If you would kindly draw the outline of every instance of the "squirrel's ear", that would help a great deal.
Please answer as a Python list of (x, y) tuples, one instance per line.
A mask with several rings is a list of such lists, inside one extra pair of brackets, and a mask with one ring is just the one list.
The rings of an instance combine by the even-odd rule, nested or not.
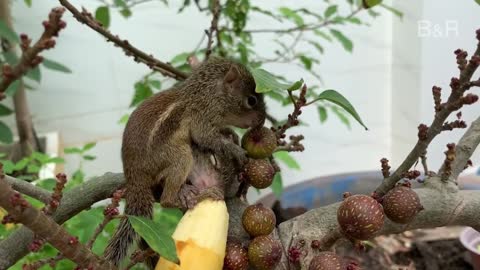
[(238, 80), (240, 76), (238, 68), (234, 65), (231, 65), (230, 69), (229, 70), (224, 77), (224, 83), (227, 84), (231, 84)]

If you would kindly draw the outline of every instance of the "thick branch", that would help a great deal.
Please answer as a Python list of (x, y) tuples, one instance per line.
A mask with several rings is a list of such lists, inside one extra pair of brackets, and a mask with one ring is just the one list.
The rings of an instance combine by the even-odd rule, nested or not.
[[(425, 134), (422, 134), (414, 147), (403, 162), (390, 177), (386, 178), (382, 183), (375, 191), (378, 196), (382, 196), (392, 188), (414, 164), (419, 159), (423, 153), (427, 151), (428, 146), (435, 137), (442, 132), (444, 123), (451, 113), (464, 105), (463, 93), (471, 87), (470, 82), (474, 72), (478, 69), (478, 64), (471, 60), (461, 72), (459, 79), (452, 79), (451, 86), (452, 90), (447, 102), (441, 105), (441, 108), (436, 112), (435, 117), (432, 123), (429, 127), (424, 127)], [(477, 43), (477, 48), (472, 57), (480, 57), (480, 43)]]
[[(92, 178), (83, 184), (65, 192), (59, 207), (52, 217), (55, 222), (61, 224), (82, 211), (89, 208), (92, 204), (110, 197), (117, 189), (121, 188), (124, 182), (123, 174), (117, 173), (107, 173), (102, 176)], [(27, 228), (23, 227), (12, 233), (8, 238), (0, 242), (0, 269), (7, 269), (29, 252), (27, 247), (33, 238), (33, 233)]]
[[(451, 225), (459, 225), (470, 226), (480, 231), (480, 213), (477, 211), (480, 206), (480, 191), (466, 191), (452, 192), (447, 186), (441, 185), (439, 179), (435, 179), (439, 181), (426, 181), (439, 185), (434, 187), (427, 184), (427, 188), (417, 189), (416, 190), (425, 209), (419, 213), (417, 217), (408, 225), (402, 225), (396, 224), (386, 219), (384, 227), (380, 234), (386, 234), (399, 233), (408, 230), (422, 228), (430, 228)], [(330, 234), (338, 230), (337, 219), (337, 210), (340, 204), (339, 202), (328, 206), (312, 210), (291, 220), (285, 222), (279, 225), (278, 231), (284, 250), (288, 254), (288, 248), (297, 244), (301, 239), (306, 241), (305, 247), (307, 256), (302, 258), (301, 264), (307, 267), (310, 260), (317, 252), (311, 249), (311, 241), (318, 240), (322, 241)], [(288, 265), (288, 258), (283, 257), (281, 265), (276, 269), (290, 269)]]
[[(16, 197), (16, 193), (4, 179), (4, 177), (0, 175), (0, 189), (2, 192), (0, 195), (0, 206), (6, 210), (17, 221), (35, 232), (36, 235), (46, 240), (53, 246), (62, 252), (65, 257), (76, 263), (83, 268), (92, 267), (95, 269), (116, 269), (108, 262), (102, 260), (72, 236), (68, 234), (66, 230), (35, 207), (23, 205), (27, 201), (21, 197)], [(16, 204), (13, 198), (18, 198)]]
[(115, 44), (123, 49), (128, 56), (133, 56), (135, 61), (144, 63), (154, 70), (158, 71), (164, 75), (179, 80), (183, 80), (187, 78), (187, 74), (177, 69), (170, 65), (165, 63), (142, 51), (130, 44), (127, 40), (123, 40), (116, 35), (107, 30), (91, 16), (92, 15), (85, 10), (81, 12), (74, 7), (69, 1), (65, 0), (58, 0), (64, 7), (68, 9), (79, 22), (83, 23)]
[(46, 204), (50, 202), (52, 193), (43, 189), (33, 185), (30, 183), (23, 180), (17, 179), (13, 177), (7, 176), (5, 176), (5, 179), (8, 184), (15, 190), (23, 194), (27, 195), (40, 201)]
[[(480, 116), (474, 121), (473, 121), (468, 129), (462, 137), (458, 143), (456, 147), (456, 156), (452, 166), (452, 176), (455, 180), (458, 176), (464, 169), (468, 161), (480, 143)], [(439, 175), (444, 169), (443, 165), (440, 170)]]

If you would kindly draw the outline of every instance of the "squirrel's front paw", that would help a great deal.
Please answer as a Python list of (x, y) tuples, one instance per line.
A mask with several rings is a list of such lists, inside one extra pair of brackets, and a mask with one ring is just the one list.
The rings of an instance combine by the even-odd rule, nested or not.
[(193, 185), (185, 184), (181, 189), (179, 192), (178, 196), (180, 205), (180, 208), (185, 209), (191, 209), (195, 207), (195, 206), (198, 202), (197, 198), (199, 191), (199, 189)]
[(241, 167), (242, 168), (247, 163), (248, 159), (246, 153), (246, 151), (240, 147), (236, 146), (237, 145), (232, 145), (229, 150), (231, 156), (235, 163)]

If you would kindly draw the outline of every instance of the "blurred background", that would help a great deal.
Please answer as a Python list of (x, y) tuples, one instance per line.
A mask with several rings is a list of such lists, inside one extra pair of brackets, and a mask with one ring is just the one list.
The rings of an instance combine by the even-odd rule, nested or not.
[[(280, 36), (276, 33), (253, 33), (247, 49), (256, 52), (249, 55), (249, 60), (265, 60), (262, 68), (293, 81), (303, 78), (307, 85), (321, 90), (334, 89), (346, 97), (353, 105), (368, 129), (367, 131), (349, 115), (325, 105), (327, 116), (326, 120), (320, 105), (307, 107), (300, 119), (306, 124), (289, 130), (289, 134), (304, 134), (305, 152), (290, 154), (294, 161), (281, 162), (283, 185), (287, 186), (317, 177), (341, 173), (380, 170), (380, 158), (387, 157), (394, 169), (404, 159), (417, 140), (417, 126), (421, 123), (430, 124), (433, 117), (433, 99), (430, 91), (433, 85), (441, 86), (447, 96), (451, 77), (459, 75), (453, 50), (461, 48), (471, 53), (476, 47), (475, 30), (480, 28), (478, 17), (480, 5), (474, 1), (421, 0), (384, 1), (394, 12), (382, 7), (356, 13), (355, 17), (361, 22), (334, 24), (333, 28), (340, 30), (353, 45), (349, 48), (349, 42), (330, 36), (331, 41), (314, 32), (305, 32), (294, 49), (309, 59), (293, 56), (291, 61), (272, 61), (279, 56), (274, 52), (282, 49), (278, 39), (288, 45), (297, 38), (295, 34)], [(55, 49), (45, 52), (44, 56), (61, 63), (70, 69), (71, 73), (58, 72), (43, 68), (40, 83), (32, 81), (27, 97), (36, 131), (51, 138), (50, 154), (65, 157), (64, 171), (71, 176), (81, 166), (86, 178), (108, 172), (121, 172), (120, 146), (125, 117), (132, 111), (131, 105), (136, 83), (151, 71), (144, 65), (136, 63), (94, 31), (76, 21), (67, 11), (64, 16), (68, 26), (58, 37)], [(146, 1), (131, 8), (132, 16), (125, 18), (115, 7), (113, 1), (71, 0), (77, 8), (83, 6), (92, 12), (105, 5), (112, 6), (109, 10), (109, 30), (163, 61), (171, 61), (180, 54), (195, 50), (210, 25), (211, 16), (191, 4), (179, 13), (184, 1), (169, 1), (168, 6), (162, 1)], [(278, 10), (287, 6), (287, 11), (301, 8), (324, 15), (328, 7), (337, 5), (336, 13), (347, 15), (353, 10), (350, 1), (276, 1), (250, 1), (251, 6), (285, 16), (281, 21), (259, 12), (250, 13), (244, 29), (279, 29), (295, 27), (295, 16)], [(58, 1), (34, 0), (29, 7), (27, 2), (15, 0), (12, 7), (13, 27), (17, 33), (27, 33), (35, 40), (43, 31), (42, 22), (52, 8), (59, 5)], [(444, 159), (445, 144), (458, 141), (464, 130), (457, 130), (440, 135), (429, 147), (428, 158), (430, 170), (437, 170)], [(270, 113), (278, 119), (284, 119), (292, 108), (269, 98), (268, 103)], [(81, 155), (64, 154), (64, 149), (81, 148), (92, 141), (97, 144), (87, 151), (91, 157), (85, 160)], [(475, 105), (462, 108), (463, 119), (468, 123), (480, 115), (480, 107)], [(163, 90), (174, 82), (157, 75)], [(2, 119), (16, 132), (14, 119), (12, 115)], [(473, 158), (474, 166), (480, 162), (478, 149)], [(248, 198), (255, 199), (260, 195), (253, 190)], [(201, 48), (206, 47), (206, 39), (202, 39)], [(319, 42), (320, 48), (307, 41)], [(263, 189), (262, 194), (271, 192)]]

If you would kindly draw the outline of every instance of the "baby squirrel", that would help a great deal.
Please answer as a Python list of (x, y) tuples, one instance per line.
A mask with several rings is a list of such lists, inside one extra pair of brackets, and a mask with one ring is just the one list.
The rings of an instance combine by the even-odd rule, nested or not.
[[(126, 187), (125, 197), (126, 203), (124, 214), (151, 217), (156, 194), (161, 190), (160, 203), (162, 207), (176, 207), (187, 208), (193, 205), (190, 201), (199, 193), (199, 188), (194, 185), (185, 184), (190, 174), (195, 174), (192, 145), (206, 151), (210, 151), (216, 156), (227, 156), (232, 158), (238, 166), (243, 166), (247, 159), (245, 152), (241, 147), (224, 136), (227, 126), (235, 126), (241, 128), (263, 125), (266, 115), (263, 95), (255, 92), (256, 85), (252, 75), (245, 66), (227, 59), (211, 57), (208, 61), (195, 68), (187, 79), (178, 85), (154, 95), (141, 103), (131, 115), (124, 131), (122, 145), (122, 158)], [(105, 257), (117, 265), (125, 257), (129, 246), (137, 236), (127, 219), (123, 219), (105, 251)], [(202, 192), (208, 192), (207, 188)]]

